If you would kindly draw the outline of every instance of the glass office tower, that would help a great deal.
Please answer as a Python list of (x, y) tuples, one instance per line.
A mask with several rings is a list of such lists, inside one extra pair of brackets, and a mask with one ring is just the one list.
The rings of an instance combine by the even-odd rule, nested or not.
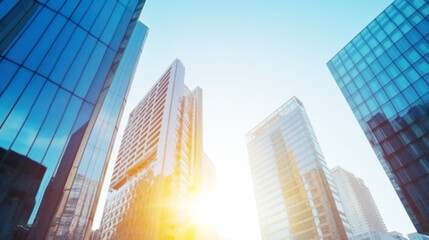
[(0, 239), (43, 239), (48, 238), (77, 239), (88, 238), (105, 170), (111, 147), (111, 140), (115, 137), (117, 126), (143, 42), (146, 36), (147, 28), (137, 21), (145, 1), (121, 0), (96, 1), (26, 0), (7, 0), (0, 2), (0, 214)]
[(192, 218), (192, 205), (193, 199), (199, 190), (199, 178), (203, 166), (202, 159), (202, 91), (199, 87), (192, 91), (184, 84), (184, 67), (180, 61), (176, 59), (131, 113), (120, 147), (112, 178), (110, 195), (107, 201), (101, 225), (101, 239), (160, 239), (181, 240), (196, 239), (196, 224)]
[(359, 122), (418, 232), (429, 234), (429, 58), (429, 2), (422, 0), (398, 0), (393, 3), (374, 20), (336, 55), (327, 64), (337, 83)]
[(247, 134), (247, 143), (258, 214), (262, 237), (263, 240), (282, 239), (306, 240), (311, 239), (329, 240), (350, 239), (351, 233), (332, 179), (316, 137), (302, 103), (295, 96), (279, 108)]

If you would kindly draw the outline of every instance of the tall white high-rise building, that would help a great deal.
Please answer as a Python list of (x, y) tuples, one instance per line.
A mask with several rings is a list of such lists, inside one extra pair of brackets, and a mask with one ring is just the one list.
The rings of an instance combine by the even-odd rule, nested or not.
[(195, 223), (190, 215), (189, 205), (198, 191), (198, 180), (201, 175), (202, 141), (202, 91), (199, 87), (192, 91), (184, 85), (184, 66), (176, 59), (131, 113), (122, 141), (114, 171), (111, 184), (111, 192), (107, 202), (102, 222), (101, 239), (168, 239), (177, 240), (194, 239), (196, 234)]
[(214, 194), (214, 193), (216, 189), (216, 168), (215, 166), (208, 156), (204, 153), (203, 154), (201, 164), (201, 168), (200, 187), (202, 194), (206, 194), (210, 195)]
[(332, 178), (335, 184), (346, 215), (355, 240), (366, 240), (379, 239), (379, 235), (383, 235), (387, 234), (387, 230), (382, 219), (374, 200), (369, 190), (362, 180), (356, 177), (351, 173), (340, 167), (336, 167), (331, 170)]
[(274, 112), (247, 134), (247, 143), (257, 206), (259, 221), (261, 229), (262, 239), (267, 240), (278, 239), (311, 240), (341, 240), (348, 239), (351, 235), (346, 218), (342, 210), (341, 204), (335, 189), (325, 160), (303, 105), (295, 96)]

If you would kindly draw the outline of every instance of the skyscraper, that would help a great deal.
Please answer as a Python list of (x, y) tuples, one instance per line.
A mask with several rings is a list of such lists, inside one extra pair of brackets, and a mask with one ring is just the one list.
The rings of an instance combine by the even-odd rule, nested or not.
[(195, 224), (191, 220), (189, 205), (195, 195), (201, 162), (202, 146), (202, 91), (199, 87), (191, 91), (184, 85), (184, 68), (181, 62), (176, 59), (131, 113), (121, 144), (111, 183), (111, 193), (108, 198), (101, 226), (101, 239), (193, 239), (195, 235)]
[(418, 232), (429, 234), (429, 80), (429, 2), (422, 0), (396, 0), (379, 15), (336, 55), (327, 64), (330, 70), (366, 135), (405, 208)]
[(247, 134), (247, 143), (255, 193), (259, 221), (261, 229), (262, 239), (294, 239), (298, 240), (319, 239), (328, 240), (347, 239), (352, 236), (349, 227), (323, 155), (302, 103), (297, 98), (293, 97), (259, 124)]
[(111, 147), (111, 140), (115, 137), (118, 119), (121, 114), (128, 90), (147, 30), (145, 26), (137, 22), (145, 1), (59, 1), (8, 0), (0, 2), (0, 145), (1, 150), (0, 163), (0, 211), (10, 210), (11, 199), (15, 210), (15, 216), (2, 216), (2, 220), (9, 224), (0, 224), (0, 239), (88, 238), (101, 186)]
[(340, 167), (337, 167), (331, 170), (332, 178), (337, 190), (346, 216), (348, 220), (351, 231), (352, 231), (354, 240), (373, 240), (380, 239), (380, 235), (385, 235), (387, 239), (387, 230), (382, 219), (374, 200), (369, 190), (361, 179), (357, 178), (351, 173)]

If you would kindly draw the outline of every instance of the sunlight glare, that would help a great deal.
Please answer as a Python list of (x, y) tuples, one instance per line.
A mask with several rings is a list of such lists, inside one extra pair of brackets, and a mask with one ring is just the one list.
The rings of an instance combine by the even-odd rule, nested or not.
[(216, 225), (218, 222), (218, 205), (216, 200), (216, 196), (213, 194), (211, 195), (201, 195), (197, 196), (193, 204), (192, 211), (194, 221), (200, 224), (207, 225)]

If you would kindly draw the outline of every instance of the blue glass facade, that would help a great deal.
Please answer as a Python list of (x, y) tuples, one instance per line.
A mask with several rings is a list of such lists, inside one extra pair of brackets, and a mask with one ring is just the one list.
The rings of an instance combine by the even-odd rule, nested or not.
[(110, 152), (111, 142), (115, 135), (133, 73), (148, 29), (137, 21), (145, 1), (132, 0), (80, 1), (61, 1), (7, 0), (0, 2), (0, 213), (0, 239), (21, 239), (68, 238), (79, 239), (88, 236), (100, 190)]
[(418, 232), (429, 234), (429, 19), (429, 3), (424, 0), (396, 0), (336, 55), (329, 61), (327, 65), (364, 131), (392, 183)]

